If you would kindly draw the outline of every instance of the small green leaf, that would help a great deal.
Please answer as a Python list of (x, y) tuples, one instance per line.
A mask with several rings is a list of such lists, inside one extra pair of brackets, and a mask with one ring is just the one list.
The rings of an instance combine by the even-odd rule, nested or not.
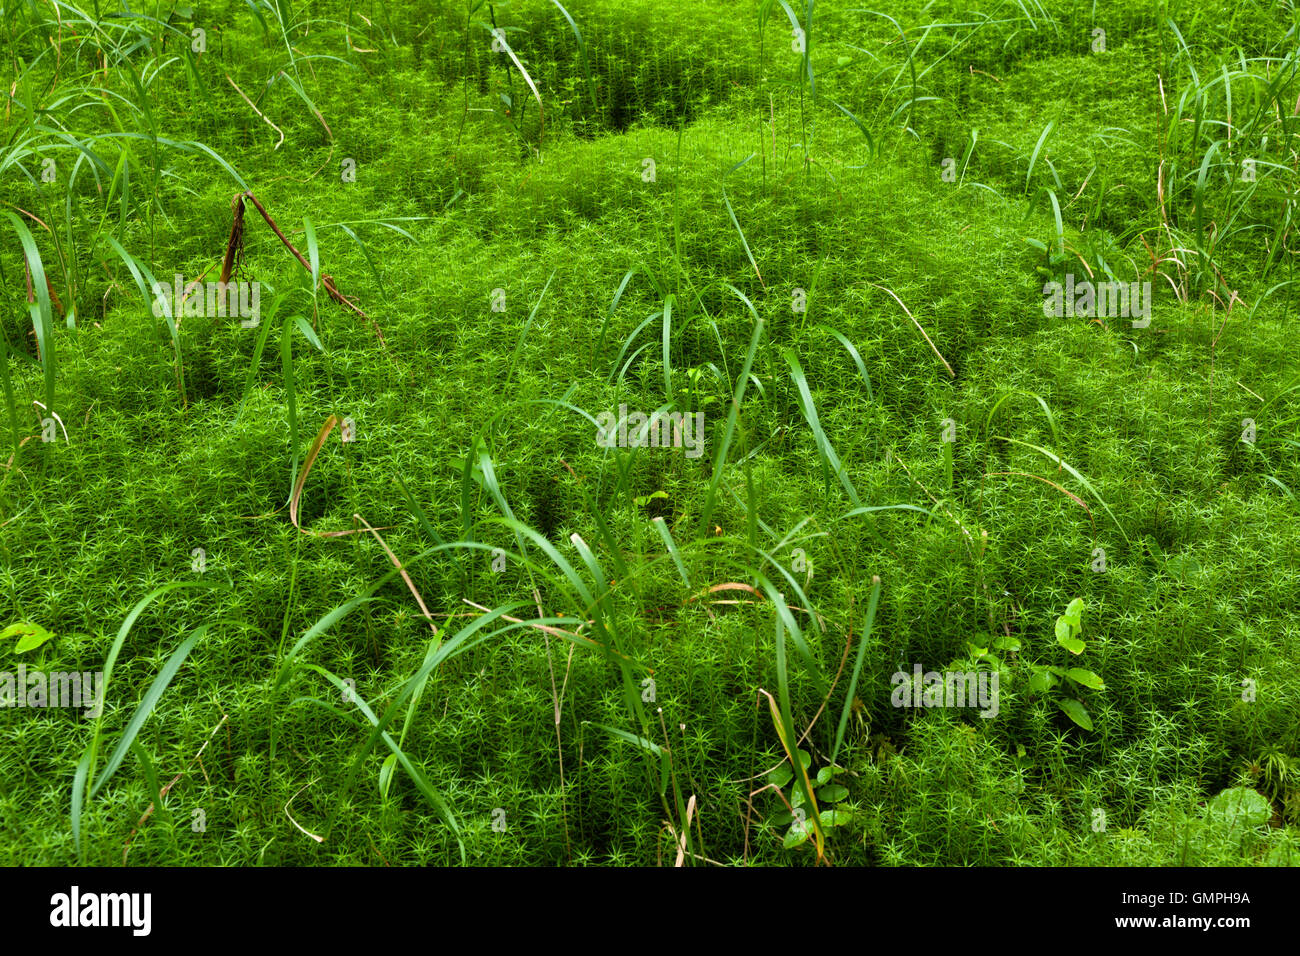
[(1057, 619), (1055, 626), (1055, 636), (1059, 642), (1070, 638), (1072, 633), (1070, 623), (1064, 616)]
[(1076, 638), (1067, 638), (1063, 639), (1058, 636), (1058, 643), (1075, 655), (1081, 654), (1086, 646), (1084, 641)]
[(1056, 677), (1047, 670), (1043, 669), (1035, 672), (1031, 677), (1028, 684), (1030, 692), (1035, 693), (1044, 693), (1051, 690), (1058, 682)]
[(1021, 644), (1019, 640), (1008, 635), (1004, 635), (998, 637), (993, 643), (993, 647), (1002, 650), (1010, 652), (1021, 650)]
[(777, 827), (789, 825), (793, 821), (793, 816), (790, 810), (782, 808), (771, 817), (770, 822)]
[(844, 786), (837, 784), (830, 784), (820, 788), (817, 792), (818, 799), (827, 803), (833, 803), (838, 802), (844, 799), (849, 795), (849, 791)]
[(800, 762), (805, 769), (811, 765), (812, 759), (809, 753), (802, 749), (798, 749), (797, 754)]
[(783, 845), (784, 849), (792, 849), (806, 842), (812, 834), (813, 828), (806, 823), (801, 826), (797, 825), (793, 826), (786, 834), (783, 840)]
[(1075, 627), (1081, 627), (1081, 615), (1084, 609), (1084, 601), (1080, 598), (1074, 598), (1067, 607), (1065, 614), (1066, 619), (1070, 621)]
[(1105, 689), (1104, 682), (1099, 676), (1092, 672), (1085, 669), (1077, 668), (1070, 668), (1067, 672), (1068, 677), (1084, 686), (1094, 689), (1101, 690)]
[(15, 653), (24, 653), (39, 647), (53, 638), (54, 634), (37, 625), (29, 622), (19, 622), (11, 625), (0, 632), (0, 640), (2, 640), (16, 636), (20, 638), (14, 650)]
[(830, 781), (838, 771), (836, 768), (828, 766), (821, 769), (816, 776), (816, 781), (818, 786), (822, 786)]
[(791, 798), (791, 803), (793, 807), (797, 808), (803, 805), (805, 801), (804, 791), (802, 787), (794, 787)]
[(852, 822), (852, 812), (843, 808), (835, 808), (822, 811), (819, 815), (819, 819), (823, 827), (833, 827), (846, 825)]
[(378, 780), (379, 788), (381, 796), (386, 799), (392, 782), (394, 769), (396, 765), (396, 754), (390, 754), (384, 761), (380, 769)]
[(783, 764), (779, 767), (767, 775), (768, 782), (772, 785), (783, 788), (792, 780), (794, 776), (792, 768), (787, 764)]
[(1056, 698), (1056, 704), (1068, 717), (1078, 725), (1089, 731), (1093, 730), (1093, 726), (1087, 711), (1080, 702), (1071, 698)]

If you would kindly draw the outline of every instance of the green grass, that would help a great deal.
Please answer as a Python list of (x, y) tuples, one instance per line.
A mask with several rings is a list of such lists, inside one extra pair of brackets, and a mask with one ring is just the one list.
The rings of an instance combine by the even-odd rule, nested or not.
[[(1296, 12), (1268, 3), (891, 3), (877, 9), (765, 2), (611, 2), (261, 3), (114, 17), (37, 4), (6, 8), (0, 307), (0, 626), (30, 620), (56, 637), (25, 655), (0, 646), (0, 670), (105, 671), (108, 698), (98, 719), (68, 709), (0, 708), (0, 812), (5, 863), (115, 865), (738, 865), (1294, 865), (1300, 862), (1300, 565), (1300, 401), (1293, 355), (1299, 75)], [(231, 237), (232, 197), (252, 191), (298, 257), (258, 214), (246, 218), (236, 278), (262, 283), (260, 324), (151, 311), (153, 280), (217, 278)], [(1027, 686), (1034, 666), (1061, 662), (1052, 624), (1074, 597), (1085, 601), (1091, 733)], [(891, 706), (891, 675), (923, 669), (1001, 669), (1000, 713)], [(1044, 316), (1042, 288), (1064, 278), (1153, 283), (1151, 324)], [(704, 414), (705, 449), (599, 446), (596, 416), (619, 409)], [(819, 801), (831, 763), (847, 795), (798, 849), (783, 849), (787, 803)], [(1216, 794), (1237, 786), (1257, 790), (1272, 816), (1243, 827), (1214, 812)], [(779, 774), (803, 749), (809, 773)]]

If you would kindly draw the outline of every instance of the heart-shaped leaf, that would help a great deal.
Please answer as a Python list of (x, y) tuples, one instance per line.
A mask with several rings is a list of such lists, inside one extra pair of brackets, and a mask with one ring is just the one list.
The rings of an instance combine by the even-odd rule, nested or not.
[(38, 625), (28, 622), (19, 622), (11, 625), (0, 632), (0, 641), (16, 636), (20, 638), (14, 649), (14, 653), (23, 653), (39, 647), (53, 638), (53, 634)]

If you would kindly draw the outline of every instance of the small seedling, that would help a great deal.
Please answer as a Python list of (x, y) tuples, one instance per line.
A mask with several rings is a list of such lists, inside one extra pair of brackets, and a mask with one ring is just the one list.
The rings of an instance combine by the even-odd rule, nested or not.
[[(814, 829), (808, 820), (803, 791), (798, 787), (792, 787), (789, 805), (773, 815), (770, 822), (778, 826), (790, 826), (783, 839), (783, 847), (788, 850), (800, 846), (812, 836)], [(832, 781), (835, 776), (843, 772), (842, 768), (827, 766), (818, 771), (815, 776), (814, 795), (819, 806), (838, 803), (849, 796), (848, 789)], [(852, 821), (852, 813), (844, 808), (832, 807), (820, 810), (819, 819), (823, 828), (843, 826)], [(780, 790), (789, 786), (795, 778), (792, 766), (787, 762), (768, 775), (768, 783)], [(800, 748), (796, 753), (804, 768), (811, 769), (811, 756)]]
[[(1101, 677), (1083, 668), (1035, 665), (1028, 685), (1031, 692), (1050, 695), (1054, 702), (1068, 717), (1082, 728), (1091, 731), (1093, 726), (1087, 710), (1079, 699), (1083, 688), (1105, 690)], [(1087, 646), (1081, 635), (1082, 630), (1081, 617), (1084, 607), (1083, 599), (1075, 598), (1068, 606), (1065, 613), (1056, 620), (1055, 631), (1057, 643), (1075, 656), (1080, 655)]]
[(0, 634), (0, 640), (4, 640), (14, 637), (19, 637), (18, 643), (14, 648), (14, 653), (23, 653), (40, 647), (53, 638), (54, 634), (36, 624), (28, 622), (19, 622), (6, 627)]

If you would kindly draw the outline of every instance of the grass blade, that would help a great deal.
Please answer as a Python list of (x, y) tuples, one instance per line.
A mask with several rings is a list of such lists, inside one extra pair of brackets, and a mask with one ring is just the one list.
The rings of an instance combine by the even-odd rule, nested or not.
[(1073, 476), (1102, 506), (1120, 531), (1126, 542), (1130, 543), (1127, 534), (1109, 506), (1092, 485), (1084, 476), (1058, 456), (1048, 450), (1030, 443), (1002, 436), (994, 436), (1000, 440), (1011, 442), (1034, 450), (1043, 455)]
[(849, 717), (852, 710), (856, 691), (865, 658), (865, 653), (871, 634), (881, 589), (881, 581), (879, 576), (874, 576), (873, 583), (854, 667), (846, 693), (845, 704), (843, 708), (829, 759), (829, 764), (834, 765), (845, 734)]

